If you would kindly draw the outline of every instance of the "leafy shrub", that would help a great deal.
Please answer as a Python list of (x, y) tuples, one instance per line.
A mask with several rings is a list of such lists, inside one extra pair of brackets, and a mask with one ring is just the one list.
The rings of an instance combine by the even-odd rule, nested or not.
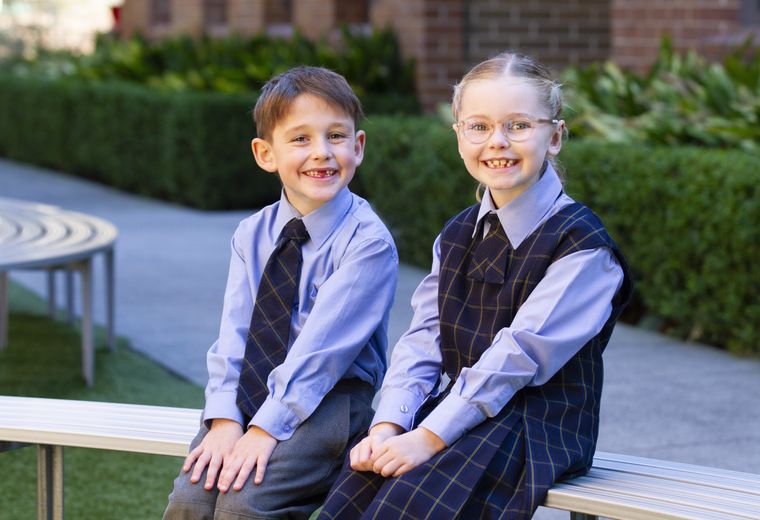
[(62, 81), (42, 81), (26, 78), (0, 77), (0, 154), (6, 157), (54, 168), (147, 196), (158, 197), (200, 208), (256, 207), (269, 203), (279, 197), (279, 183), (276, 178), (259, 171), (250, 153), (250, 141), (256, 132), (250, 114), (253, 101), (252, 96), (211, 93), (166, 93), (126, 84), (85, 84)]
[[(559, 155), (568, 172), (567, 193), (588, 205), (599, 214), (633, 266), (639, 299), (677, 334), (725, 346), (736, 352), (759, 352), (760, 338), (756, 324), (760, 321), (760, 270), (757, 263), (760, 253), (760, 171), (756, 167), (756, 156), (740, 151), (613, 144), (589, 140), (570, 141)], [(278, 179), (257, 170), (248, 145), (254, 131), (250, 116), (250, 96), (197, 93), (171, 94), (125, 84), (97, 85), (0, 77), (0, 155), (81, 175), (148, 196), (161, 197), (200, 208), (235, 208), (263, 206), (279, 197)], [(363, 126), (367, 133), (366, 156), (352, 187), (368, 198), (393, 231), (403, 260), (429, 268), (433, 240), (447, 219), (474, 202), (475, 183), (467, 173), (457, 152), (455, 135), (448, 125), (435, 118), (372, 116)]]
[(297, 65), (319, 65), (328, 67), (344, 75), (365, 104), (365, 109), (370, 113), (380, 111), (388, 113), (418, 113), (420, 108), (414, 93), (414, 63), (401, 57), (400, 48), (394, 33), (390, 29), (376, 30), (367, 35), (355, 35), (344, 28), (339, 48), (322, 41), (314, 43), (297, 33), (289, 40), (262, 35), (246, 38), (235, 36), (219, 39), (205, 37), (196, 41), (186, 35), (150, 42), (140, 36), (123, 41), (103, 34), (98, 38), (95, 53), (79, 56), (66, 51), (40, 51), (34, 59), (8, 62), (7, 68), (16, 75), (56, 79), (64, 77), (92, 82), (108, 82), (115, 81), (143, 84), (159, 90), (177, 92), (196, 91), (244, 94), (255, 92), (271, 77)]
[[(588, 140), (568, 143), (559, 156), (568, 173), (567, 192), (597, 212), (626, 255), (634, 271), (639, 297), (650, 313), (664, 318), (670, 331), (683, 337), (706, 341), (739, 352), (758, 352), (760, 309), (760, 270), (756, 260), (760, 255), (760, 172), (756, 166), (756, 157), (741, 151), (709, 150), (692, 147), (659, 147), (619, 145)], [(445, 124), (432, 119), (375, 117), (367, 125), (368, 142), (366, 158), (358, 176), (367, 195), (394, 232), (402, 259), (429, 268), (433, 240), (447, 219), (474, 202), (475, 185), (458, 156), (454, 134)]]
[(646, 74), (623, 70), (611, 61), (582, 68), (567, 68), (563, 75), (566, 95), (571, 108), (567, 115), (571, 135), (597, 138), (619, 143), (686, 144), (704, 145), (710, 147), (739, 148), (760, 154), (760, 52), (751, 57), (751, 40), (747, 42), (725, 58), (722, 63), (712, 63), (693, 52), (683, 55), (675, 53), (667, 37), (663, 41), (658, 58)]

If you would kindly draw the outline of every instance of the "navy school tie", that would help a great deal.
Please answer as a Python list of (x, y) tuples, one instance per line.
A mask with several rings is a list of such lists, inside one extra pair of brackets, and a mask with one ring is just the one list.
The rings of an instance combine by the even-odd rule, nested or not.
[(279, 242), (269, 258), (262, 274), (252, 315), (240, 376), (237, 394), (237, 405), (245, 416), (246, 426), (268, 395), (267, 380), (270, 372), (284, 361), (287, 351), (289, 340), (292, 309), (299, 281), (302, 260), (301, 245), (309, 236), (302, 221), (294, 218), (286, 224), (281, 233)]
[[(505, 279), (506, 263), (502, 255), (506, 249), (508, 253), (511, 247), (505, 232), (496, 214), (490, 213), (482, 220), (489, 223), (489, 229), (485, 237), (475, 246), (467, 274), (468, 278), (482, 282), (503, 284)], [(480, 229), (478, 234), (482, 236)]]

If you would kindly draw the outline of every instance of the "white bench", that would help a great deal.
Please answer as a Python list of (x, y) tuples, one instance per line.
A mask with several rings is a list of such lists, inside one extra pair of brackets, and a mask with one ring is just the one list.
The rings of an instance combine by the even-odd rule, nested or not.
[(114, 326), (114, 267), (113, 248), (118, 234), (116, 228), (107, 221), (86, 214), (69, 211), (54, 206), (0, 197), (0, 350), (8, 344), (8, 271), (20, 269), (44, 269), (48, 271), (48, 304), (51, 317), (55, 316), (55, 271), (64, 269), (66, 276), (68, 321), (73, 323), (73, 272), (79, 272), (81, 277), (82, 317), (81, 327), (82, 345), (82, 374), (88, 386), (94, 384), (94, 349), (92, 307), (92, 261), (95, 255), (102, 253), (105, 259), (108, 344), (111, 349), (115, 347)]
[[(200, 410), (110, 403), (0, 396), (0, 441), (38, 445), (38, 519), (61, 519), (63, 515), (63, 447), (68, 446), (127, 451), (176, 456), (184, 456), (199, 426)], [(722, 519), (760, 519), (760, 476), (745, 473), (629, 456), (597, 452), (592, 469), (587, 475), (557, 484), (549, 491), (544, 506), (571, 511), (571, 520), (590, 520), (600, 516), (621, 519)]]

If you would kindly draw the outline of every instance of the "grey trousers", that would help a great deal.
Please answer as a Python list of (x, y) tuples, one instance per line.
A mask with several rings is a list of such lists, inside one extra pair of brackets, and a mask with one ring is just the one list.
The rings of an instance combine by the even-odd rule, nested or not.
[[(366, 432), (373, 414), (371, 406), (374, 390), (370, 385), (354, 379), (340, 382), (323, 400), (313, 414), (296, 430), (291, 438), (278, 443), (270, 459), (262, 485), (255, 485), (251, 475), (241, 491), (231, 490), (224, 495), (215, 488), (209, 492), (202, 487), (206, 477), (206, 470), (197, 484), (190, 483), (191, 472), (181, 472), (175, 481), (164, 516), (164, 520), (209, 519), (225, 520), (230, 519), (307, 519), (322, 503), (339, 472), (346, 453), (358, 435)], [(191, 450), (197, 446), (209, 431), (203, 424), (198, 434), (191, 444)]]

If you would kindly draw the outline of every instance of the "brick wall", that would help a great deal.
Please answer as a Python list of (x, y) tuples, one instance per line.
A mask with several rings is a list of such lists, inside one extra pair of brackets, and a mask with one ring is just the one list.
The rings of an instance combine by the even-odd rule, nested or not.
[(610, 46), (610, 0), (537, 0), (530, 2), (519, 0), (473, 0), (469, 3), (466, 31), (467, 51), (466, 60), (469, 66), (505, 50), (510, 50), (532, 55), (543, 63), (557, 70), (571, 64), (585, 64), (607, 58)]
[(438, 103), (450, 100), (453, 86), (464, 72), (464, 40), (465, 0), (377, 0), (371, 4), (370, 21), (373, 26), (392, 26), (398, 34), (404, 58), (415, 58), (417, 65), (415, 73), (418, 95), (425, 110), (434, 110)]
[(645, 71), (656, 57), (662, 36), (667, 33), (672, 37), (674, 48), (680, 51), (692, 49), (715, 58), (719, 57), (728, 47), (742, 40), (736, 36), (750, 29), (742, 27), (740, 16), (741, 0), (612, 0), (612, 43), (610, 57), (621, 66), (641, 71)]

